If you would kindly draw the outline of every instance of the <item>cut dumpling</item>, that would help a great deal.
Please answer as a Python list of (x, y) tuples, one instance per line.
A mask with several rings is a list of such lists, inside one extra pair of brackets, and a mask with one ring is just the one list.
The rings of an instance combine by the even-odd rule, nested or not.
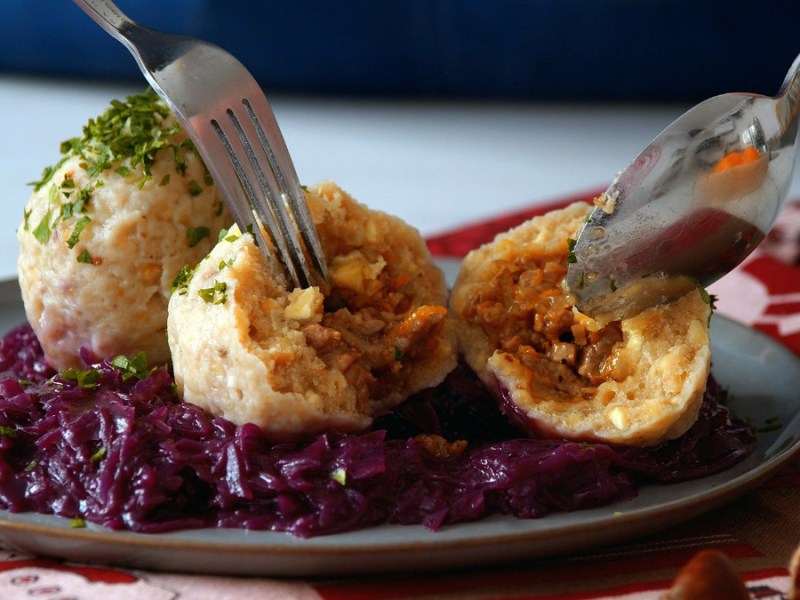
[(249, 235), (232, 230), (176, 289), (170, 301), (168, 329), (176, 382), (183, 399), (240, 424), (252, 421), (274, 440), (295, 439), (330, 429), (350, 431), (366, 429), (374, 418), (417, 391), (439, 384), (456, 363), (455, 335), (446, 308), (447, 292), (442, 272), (435, 266), (419, 233), (398, 219), (359, 204), (330, 182), (312, 189), (306, 195), (329, 264), (331, 289), (326, 295), (317, 287), (285, 291)]
[(467, 255), (450, 299), (459, 342), (467, 362), (498, 396), (502, 410), (534, 435), (640, 446), (653, 445), (682, 435), (697, 418), (710, 367), (710, 347), (708, 329), (711, 307), (702, 289), (693, 290), (676, 301), (651, 308), (632, 318), (602, 326), (573, 308), (563, 286), (569, 255), (569, 238), (574, 238), (592, 207), (577, 202), (569, 207), (534, 218)]

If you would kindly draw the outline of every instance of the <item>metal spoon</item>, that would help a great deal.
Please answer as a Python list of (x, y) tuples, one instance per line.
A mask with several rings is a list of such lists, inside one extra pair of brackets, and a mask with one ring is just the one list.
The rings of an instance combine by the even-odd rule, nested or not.
[(775, 98), (744, 93), (725, 94), (708, 99), (685, 113), (659, 134), (601, 196), (579, 234), (571, 254), (566, 283), (578, 309), (602, 322), (627, 318), (648, 307), (673, 300), (697, 285), (707, 286), (737, 266), (767, 235), (787, 195), (794, 168), (800, 106), (800, 56), (796, 58)]

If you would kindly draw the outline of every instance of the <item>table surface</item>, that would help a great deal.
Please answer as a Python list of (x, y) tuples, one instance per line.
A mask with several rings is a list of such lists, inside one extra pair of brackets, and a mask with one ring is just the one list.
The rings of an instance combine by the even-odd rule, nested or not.
[[(684, 106), (644, 106), (450, 102), (275, 97), (271, 100), (304, 184), (332, 178), (358, 200), (401, 217), (429, 237), (601, 189), (660, 131), (688, 107)], [(172, 574), (138, 574), (137, 585), (150, 584), (181, 591), (170, 597), (215, 598), (463, 598), (555, 597), (556, 589), (567, 594), (557, 598), (657, 598), (642, 582), (667, 581), (700, 545), (712, 543), (738, 559), (754, 586), (784, 586), (786, 572), (780, 569), (789, 547), (800, 540), (784, 539), (774, 555), (767, 552), (776, 537), (790, 538), (800, 531), (794, 508), (800, 499), (800, 465), (795, 461), (794, 469), (760, 492), (705, 520), (700, 527), (692, 523), (659, 538), (595, 556), (579, 557), (569, 562), (569, 572), (600, 583), (581, 594), (566, 593), (564, 580), (555, 585), (550, 562), (525, 568), (417, 579), (375, 580), (331, 583), (224, 578), (198, 578)], [(131, 86), (0, 76), (0, 127), (5, 134), (0, 165), (0, 209), (8, 216), (0, 227), (0, 280), (16, 277), (16, 233), (30, 190), (27, 182), (37, 179), (44, 167), (57, 161), (59, 142), (79, 134), (87, 119), (100, 113), (112, 99), (142, 90)], [(0, 551), (0, 587), (26, 569), (35, 569), (37, 578), (51, 575), (64, 582), (64, 566)], [(791, 348), (800, 349), (800, 328), (777, 319), (759, 322), (760, 313), (747, 323), (765, 328), (791, 326)], [(796, 172), (790, 195), (800, 197), (800, 177)], [(646, 555), (659, 557), (658, 564), (635, 562)], [(94, 585), (87, 571), (71, 569), (68, 576), (81, 575)], [(754, 508), (766, 512), (754, 520)], [(785, 296), (795, 288), (776, 290)]]

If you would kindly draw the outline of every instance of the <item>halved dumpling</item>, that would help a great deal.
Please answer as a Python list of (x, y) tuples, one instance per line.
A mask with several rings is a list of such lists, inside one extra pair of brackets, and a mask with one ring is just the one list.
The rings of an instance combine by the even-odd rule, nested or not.
[(326, 293), (316, 287), (286, 291), (249, 234), (227, 234), (174, 293), (169, 304), (168, 332), (177, 387), (184, 399), (237, 423), (255, 423), (273, 440), (290, 440), (309, 436), (325, 430), (357, 431), (368, 428), (373, 419), (419, 390), (437, 385), (456, 365), (456, 340), (446, 306), (447, 292), (442, 271), (434, 264), (419, 232), (398, 219), (360, 204), (331, 182), (310, 189), (306, 196), (329, 264), (331, 289)]
[(577, 311), (571, 304), (563, 286), (569, 255), (569, 238), (574, 238), (591, 209), (585, 202), (535, 218), (503, 234), (466, 256), (451, 296), (450, 307), (455, 319), (459, 344), (468, 364), (498, 396), (501, 408), (533, 435), (648, 447), (681, 436), (696, 420), (710, 368), (710, 345), (708, 331), (711, 308), (702, 289), (693, 290), (676, 301), (645, 310), (635, 317), (603, 326)]

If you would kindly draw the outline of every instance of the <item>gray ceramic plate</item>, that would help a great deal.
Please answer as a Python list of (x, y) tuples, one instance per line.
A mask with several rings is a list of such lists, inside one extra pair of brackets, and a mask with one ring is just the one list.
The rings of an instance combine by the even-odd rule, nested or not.
[[(737, 414), (751, 419), (757, 425), (772, 417), (779, 418), (782, 428), (761, 436), (754, 454), (726, 472), (696, 481), (670, 485), (645, 487), (636, 499), (604, 508), (548, 516), (534, 521), (495, 517), (478, 522), (449, 526), (435, 533), (416, 526), (382, 526), (356, 532), (302, 540), (285, 534), (224, 529), (209, 529), (150, 535), (117, 532), (91, 526), (83, 529), (71, 529), (67, 519), (37, 514), (14, 514), (0, 510), (0, 544), (16, 550), (84, 562), (105, 563), (160, 570), (212, 573), (289, 576), (358, 574), (392, 571), (427, 570), (469, 566), (555, 555), (598, 547), (662, 530), (718, 507), (760, 484), (800, 449), (800, 403), (796, 397), (800, 386), (800, 359), (765, 335), (718, 316), (711, 326), (715, 375), (732, 393), (731, 405)], [(16, 281), (4, 281), (0, 283), (0, 334), (25, 320)]]

